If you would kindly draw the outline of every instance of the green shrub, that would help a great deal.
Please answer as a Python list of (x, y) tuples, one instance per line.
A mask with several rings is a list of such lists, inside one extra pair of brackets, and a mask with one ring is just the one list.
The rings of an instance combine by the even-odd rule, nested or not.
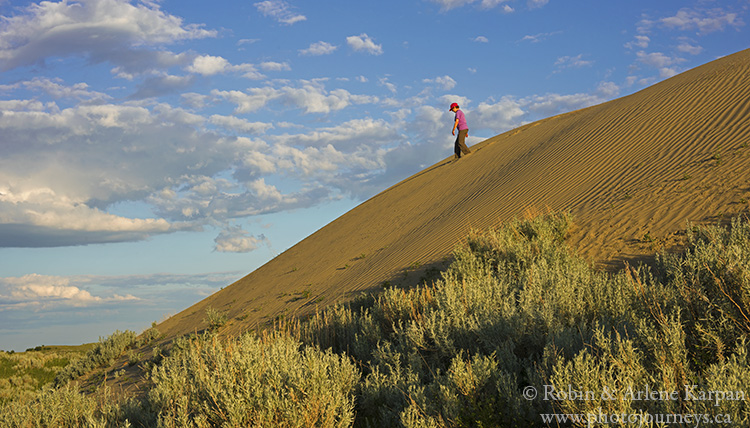
[(153, 322), (151, 327), (145, 330), (140, 336), (137, 341), (136, 346), (139, 348), (145, 345), (148, 345), (159, 339), (161, 337), (161, 333), (159, 331), (156, 327), (156, 322)]
[[(734, 220), (730, 227), (690, 228), (684, 254), (659, 254), (653, 269), (629, 267), (613, 275), (598, 271), (568, 248), (564, 242), (573, 221), (568, 214), (553, 214), (506, 223), (498, 229), (473, 234), (455, 252), (455, 262), (430, 285), (423, 284), (410, 288), (387, 288), (378, 296), (363, 296), (348, 304), (332, 306), (304, 321), (286, 320), (272, 333), (221, 340), (214, 333), (226, 320), (219, 311), (207, 312), (208, 333), (175, 340), (169, 349), (153, 351), (150, 393), (141, 402), (133, 399), (121, 402), (80, 396), (66, 388), (5, 404), (0, 410), (0, 426), (48, 426), (54, 412), (62, 412), (55, 423), (92, 426), (195, 427), (221, 426), (338, 427), (495, 427), (544, 426), (541, 414), (623, 414), (643, 417), (634, 423), (580, 421), (576, 424), (664, 426), (653, 416), (665, 414), (729, 415), (732, 426), (749, 426), (750, 411), (745, 390), (750, 383), (750, 225)], [(121, 354), (135, 338), (118, 332), (57, 376), (65, 380)], [(695, 399), (691, 395), (714, 391), (725, 394), (711, 399)], [(636, 399), (648, 391), (669, 395), (656, 399)], [(25, 414), (33, 422), (19, 425)], [(539, 392), (538, 396), (525, 395), (528, 390)], [(67, 414), (59, 403), (69, 403)]]
[(12, 402), (0, 408), (0, 426), (9, 428), (22, 427), (53, 427), (69, 428), (85, 426), (89, 427), (102, 426), (100, 421), (95, 415), (98, 406), (94, 399), (79, 394), (77, 390), (66, 388), (58, 390), (46, 390), (38, 394), (34, 399)]
[(105, 428), (156, 427), (156, 420), (146, 403), (133, 398), (115, 399), (107, 388), (103, 388), (93, 394), (81, 394), (76, 387), (67, 385), (58, 389), (47, 388), (37, 393), (34, 397), (12, 401), (0, 406), (0, 425), (4, 428), (29, 428), (33, 427), (46, 428)]
[(127, 330), (123, 332), (117, 331), (106, 338), (100, 338), (99, 342), (81, 358), (70, 364), (57, 374), (54, 381), (55, 386), (61, 386), (66, 384), (70, 381), (90, 372), (95, 369), (109, 365), (126, 350), (136, 343), (136, 333)]
[(212, 331), (220, 328), (226, 324), (228, 320), (228, 316), (225, 313), (215, 309), (212, 307), (208, 307), (205, 311), (206, 316), (203, 321), (207, 324), (208, 330)]
[(17, 399), (33, 397), (37, 391), (41, 390), (45, 386), (52, 383), (57, 374), (65, 368), (70, 362), (78, 359), (83, 352), (60, 352), (42, 351), (40, 347), (36, 347), (41, 350), (35, 350), (17, 353), (0, 353), (0, 403), (6, 402)]
[[(387, 289), (369, 305), (360, 303), (331, 308), (298, 327), (302, 341), (352, 356), (363, 363), (364, 377), (357, 394), (357, 426), (539, 426), (541, 414), (560, 411), (585, 414), (598, 408), (614, 412), (680, 412), (696, 410), (701, 403), (669, 400), (644, 404), (625, 398), (609, 401), (523, 399), (523, 389), (568, 388), (597, 392), (649, 387), (665, 391), (683, 391), (686, 385), (706, 385), (711, 378), (716, 385), (741, 385), (748, 371), (739, 369), (745, 355), (737, 351), (736, 340), (746, 337), (747, 287), (746, 260), (750, 259), (750, 233), (736, 222), (729, 231), (719, 228), (702, 229), (691, 238), (685, 256), (662, 256), (654, 272), (644, 268), (624, 270), (615, 274), (599, 273), (563, 243), (572, 223), (567, 214), (552, 214), (527, 220), (510, 222), (495, 230), (472, 234), (465, 245), (456, 250), (455, 261), (434, 285), (405, 289)], [(732, 402), (733, 420), (746, 421), (748, 409), (744, 401)]]
[(163, 427), (255, 426), (282, 427), (350, 427), (354, 417), (353, 390), (359, 378), (359, 373), (348, 358), (308, 347), (300, 348), (301, 344), (287, 335), (277, 334), (258, 338), (248, 334), (225, 342), (212, 335), (198, 337), (181, 344), (153, 370), (151, 377), (154, 385), (149, 394), (150, 405), (159, 416), (159, 425)]
[(680, 306), (684, 308), (689, 349), (696, 364), (705, 365), (724, 360), (725, 356), (732, 353), (738, 337), (750, 334), (750, 224), (734, 219), (728, 229), (720, 227), (688, 228), (688, 245), (683, 254), (662, 254), (659, 258), (660, 268), (663, 272), (663, 281), (679, 294)]

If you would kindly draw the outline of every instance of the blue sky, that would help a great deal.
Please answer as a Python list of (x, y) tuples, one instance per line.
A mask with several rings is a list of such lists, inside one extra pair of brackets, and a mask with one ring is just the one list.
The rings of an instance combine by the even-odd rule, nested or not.
[(0, 0), (0, 349), (21, 350), (41, 344), (80, 344), (125, 329), (140, 331), (242, 277), (379, 191), (452, 154), (450, 102), (458, 102), (468, 117), (471, 144), (526, 123), (627, 95), (688, 69), (747, 48), (750, 0), (692, 1), (435, 0), (362, 2), (347, 0), (310, 1), (94, 0), (33, 2)]

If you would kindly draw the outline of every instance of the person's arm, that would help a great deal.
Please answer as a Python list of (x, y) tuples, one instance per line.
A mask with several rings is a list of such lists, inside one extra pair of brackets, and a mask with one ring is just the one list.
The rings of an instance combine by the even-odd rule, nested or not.
[(452, 131), (452, 135), (455, 135), (455, 131), (459, 123), (459, 121), (457, 117), (454, 123)]

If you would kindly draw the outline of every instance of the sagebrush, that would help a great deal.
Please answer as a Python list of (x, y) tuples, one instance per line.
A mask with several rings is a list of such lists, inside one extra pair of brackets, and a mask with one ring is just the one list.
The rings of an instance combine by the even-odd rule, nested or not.
[[(410, 288), (387, 288), (381, 293), (329, 308), (304, 321), (291, 320), (260, 336), (251, 335), (219, 340), (220, 322), (203, 335), (180, 339), (162, 351), (151, 374), (151, 392), (139, 401), (130, 400), (116, 406), (80, 404), (80, 412), (107, 426), (226, 426), (495, 427), (544, 426), (542, 415), (556, 413), (591, 415), (598, 413), (641, 415), (638, 426), (661, 426), (658, 414), (725, 415), (733, 426), (748, 426), (750, 413), (744, 388), (750, 384), (748, 337), (750, 333), (750, 224), (736, 219), (729, 227), (688, 227), (685, 250), (680, 254), (658, 254), (653, 268), (629, 266), (616, 274), (597, 271), (564, 243), (573, 220), (566, 212), (507, 222), (497, 229), (474, 233), (455, 252), (455, 261), (437, 280)], [(635, 396), (647, 389), (665, 394), (663, 399), (639, 400)], [(700, 399), (710, 392), (723, 392), (724, 396)], [(620, 421), (608, 425), (630, 425), (634, 422)], [(712, 421), (701, 420), (700, 426), (712, 426)], [(584, 400), (575, 393), (593, 393)], [(62, 389), (60, 400), (73, 391)], [(540, 395), (524, 395), (530, 388)]]

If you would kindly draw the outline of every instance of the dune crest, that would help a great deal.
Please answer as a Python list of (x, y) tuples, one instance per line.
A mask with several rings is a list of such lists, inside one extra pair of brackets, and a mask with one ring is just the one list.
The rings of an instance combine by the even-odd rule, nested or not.
[(750, 187), (750, 50), (745, 50), (686, 72), (631, 95), (610, 102), (532, 123), (489, 139), (472, 147), (472, 154), (456, 162), (444, 160), (374, 196), (235, 283), (163, 322), (158, 328), (169, 338), (204, 328), (205, 309), (210, 307), (227, 313), (229, 321), (223, 331), (233, 335), (282, 316), (305, 315), (320, 307), (380, 288), (383, 283), (410, 285), (438, 269), (445, 268), (453, 248), (473, 229), (486, 229), (531, 211), (570, 210), (578, 226), (570, 238), (571, 245), (600, 266), (614, 268), (680, 242), (676, 232), (685, 228), (687, 222), (711, 222), (747, 211)]

